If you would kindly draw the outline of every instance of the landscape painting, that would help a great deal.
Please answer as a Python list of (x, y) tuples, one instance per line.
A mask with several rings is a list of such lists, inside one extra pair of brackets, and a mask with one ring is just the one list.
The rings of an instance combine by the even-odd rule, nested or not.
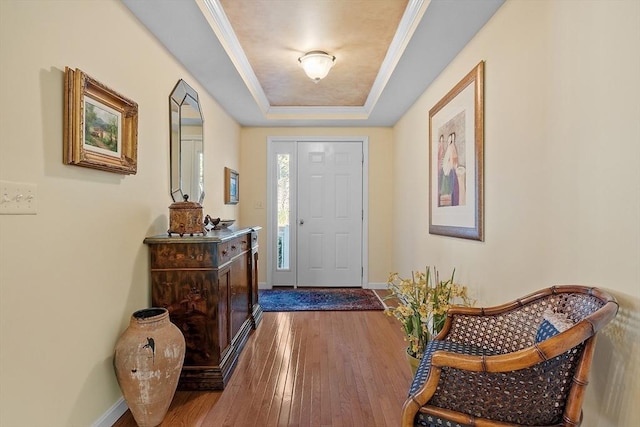
[(138, 104), (106, 86), (80, 70), (65, 67), (64, 78), (63, 141), (63, 163), (122, 174), (137, 174), (137, 166)]
[(121, 149), (121, 114), (115, 110), (94, 100), (86, 95), (84, 104), (85, 108), (84, 115), (85, 119), (84, 128), (84, 145), (85, 149), (116, 157), (120, 157)]

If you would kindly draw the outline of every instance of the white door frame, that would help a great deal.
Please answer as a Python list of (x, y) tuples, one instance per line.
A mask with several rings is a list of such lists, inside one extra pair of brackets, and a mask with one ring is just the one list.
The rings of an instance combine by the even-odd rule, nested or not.
[[(268, 136), (267, 141), (267, 224), (266, 228), (267, 236), (267, 246), (266, 250), (267, 264), (267, 277), (266, 288), (271, 289), (273, 285), (273, 277), (276, 266), (276, 253), (275, 246), (277, 242), (274, 231), (277, 227), (275, 192), (276, 185), (275, 162), (275, 153), (272, 146), (277, 142), (291, 143), (295, 161), (297, 165), (297, 142), (362, 142), (363, 157), (362, 174), (363, 172), (362, 203), (363, 216), (362, 223), (362, 288), (369, 288), (368, 277), (368, 174), (369, 167), (368, 156), (368, 136), (349, 136), (345, 137), (327, 136)], [(294, 199), (291, 204), (292, 214), (292, 229), (296, 229), (297, 219), (296, 204)]]

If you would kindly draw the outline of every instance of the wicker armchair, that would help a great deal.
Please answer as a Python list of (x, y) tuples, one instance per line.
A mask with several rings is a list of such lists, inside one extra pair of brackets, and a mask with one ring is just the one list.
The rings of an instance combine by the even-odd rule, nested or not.
[(490, 308), (455, 307), (449, 310), (443, 330), (428, 346), (415, 376), (402, 412), (402, 427), (410, 427), (423, 425), (453, 427), (478, 426), (579, 426), (582, 420), (582, 404), (593, 354), (596, 333), (617, 315), (618, 305), (613, 297), (598, 289), (579, 286), (555, 286), (534, 293), (510, 303)]

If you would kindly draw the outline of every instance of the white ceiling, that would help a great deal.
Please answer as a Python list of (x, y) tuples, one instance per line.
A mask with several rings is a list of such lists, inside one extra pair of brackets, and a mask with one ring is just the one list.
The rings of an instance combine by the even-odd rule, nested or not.
[[(172, 0), (121, 0), (132, 12), (234, 119), (244, 126), (392, 126), (496, 11), (505, 0)], [(297, 58), (308, 50), (325, 50), (336, 57), (336, 64), (325, 79), (315, 85), (297, 65)]]

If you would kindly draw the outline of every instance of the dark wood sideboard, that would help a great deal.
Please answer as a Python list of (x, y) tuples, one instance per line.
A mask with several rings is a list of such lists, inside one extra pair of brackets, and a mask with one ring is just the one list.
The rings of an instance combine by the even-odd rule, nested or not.
[(235, 367), (238, 357), (252, 330), (257, 328), (262, 318), (262, 311), (258, 299), (258, 232), (262, 227), (235, 228), (211, 231), (204, 236), (171, 236), (163, 235), (148, 237), (143, 242), (149, 246), (151, 279), (152, 306), (167, 308), (172, 322), (182, 331), (186, 342), (185, 360), (178, 386), (179, 390), (223, 390)]

